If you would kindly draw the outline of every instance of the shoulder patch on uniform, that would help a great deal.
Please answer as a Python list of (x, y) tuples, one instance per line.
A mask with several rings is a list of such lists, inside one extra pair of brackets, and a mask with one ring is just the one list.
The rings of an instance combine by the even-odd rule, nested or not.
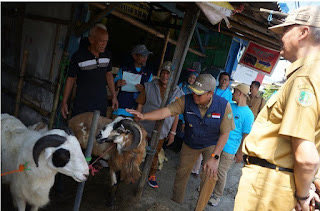
[(228, 113), (227, 116), (227, 117), (229, 120), (232, 119), (232, 113)]
[(300, 91), (299, 95), (296, 99), (296, 102), (300, 105), (306, 107), (310, 106), (311, 104), (312, 106), (314, 96), (312, 92), (311, 91), (307, 89), (308, 90), (304, 89), (300, 89)]

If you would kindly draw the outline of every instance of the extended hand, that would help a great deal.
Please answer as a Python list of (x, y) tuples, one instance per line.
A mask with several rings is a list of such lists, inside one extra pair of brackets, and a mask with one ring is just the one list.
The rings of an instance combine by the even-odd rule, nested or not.
[(132, 114), (137, 118), (140, 120), (144, 120), (144, 115), (140, 112), (133, 109), (126, 109), (126, 111)]
[(218, 164), (219, 164), (218, 160), (215, 159), (215, 158), (211, 158), (204, 164), (203, 171), (206, 171), (206, 176), (210, 178), (211, 179), (216, 176), (217, 176), (218, 168)]
[(62, 101), (61, 108), (61, 113), (64, 119), (66, 119), (68, 114), (69, 114), (68, 108), (68, 104), (63, 102)]
[(112, 108), (113, 110), (117, 110), (119, 105), (117, 98), (117, 97), (114, 96), (112, 99)]
[(143, 91), (144, 87), (144, 86), (140, 84), (136, 84), (135, 86), (138, 91), (141, 92)]
[(167, 139), (168, 141), (167, 146), (168, 146), (174, 142), (174, 139), (175, 135), (170, 132), (168, 135)]
[(235, 156), (236, 163), (239, 163), (243, 161), (243, 153), (241, 152), (237, 152)]
[(315, 188), (313, 184), (311, 184), (311, 187), (309, 191), (309, 198), (305, 200), (297, 200), (297, 203), (295, 209), (297, 211), (305, 211), (314, 210), (315, 206), (315, 201), (320, 202), (320, 200), (319, 195), (315, 192)]
[(120, 87), (126, 85), (126, 81), (124, 80), (118, 80), (116, 83), (117, 86)]

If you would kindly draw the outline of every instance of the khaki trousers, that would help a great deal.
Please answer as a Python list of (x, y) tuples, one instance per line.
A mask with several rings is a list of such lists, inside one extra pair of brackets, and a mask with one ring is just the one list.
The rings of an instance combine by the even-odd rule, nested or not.
[(224, 194), (223, 193), (226, 183), (227, 178), (227, 174), (231, 166), (234, 162), (234, 159), (235, 155), (227, 153), (223, 151), (221, 152), (218, 170), (218, 180), (214, 189), (214, 195), (219, 198), (220, 197)]
[(273, 211), (292, 211), (296, 204), (296, 200), (294, 196), (295, 190), (295, 186), (294, 177), (293, 173), (282, 171), (277, 171), (273, 169), (266, 168), (255, 165), (246, 165), (242, 170), (242, 174), (239, 185), (238, 190), (235, 201), (234, 211), (264, 211), (268, 210)]
[[(190, 174), (194, 165), (200, 154), (203, 154), (204, 164), (205, 164), (207, 160), (211, 158), (211, 155), (215, 147), (216, 146), (211, 146), (206, 148), (200, 149), (193, 149), (188, 146), (184, 143), (183, 143), (180, 156), (180, 161), (178, 169), (176, 175), (174, 185), (173, 195), (172, 200), (182, 205), (184, 199), (184, 195)], [(195, 210), (200, 211), (204, 210), (207, 204), (215, 185), (218, 178), (217, 176), (211, 179), (205, 175), (207, 173), (202, 171), (200, 176), (201, 180), (199, 197), (197, 203)]]
[(166, 139), (163, 139), (159, 140), (156, 150), (156, 152), (153, 158), (152, 164), (149, 172), (149, 177), (151, 176), (155, 176), (156, 173), (158, 169), (158, 155), (162, 147), (165, 140)]

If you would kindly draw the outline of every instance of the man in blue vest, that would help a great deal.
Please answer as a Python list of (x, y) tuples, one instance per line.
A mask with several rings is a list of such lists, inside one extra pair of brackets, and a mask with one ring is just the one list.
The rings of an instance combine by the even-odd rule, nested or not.
[(209, 74), (200, 74), (195, 83), (190, 87), (193, 93), (181, 97), (166, 107), (150, 112), (143, 114), (134, 110), (128, 109), (126, 110), (141, 120), (158, 120), (163, 119), (169, 116), (174, 116), (183, 112), (186, 121), (184, 142), (181, 150), (180, 159), (180, 163), (176, 175), (172, 199), (177, 203), (182, 204), (184, 199), (184, 194), (191, 171), (193, 166), (200, 154), (202, 154), (204, 161), (203, 171), (201, 175), (200, 193), (195, 210), (200, 211), (204, 210), (207, 204), (218, 178), (217, 175), (220, 155), (229, 136), (229, 132), (235, 128), (231, 107), (228, 101), (214, 94), (216, 82), (213, 76)]
[[(136, 109), (137, 105), (136, 100), (141, 91), (144, 89), (144, 83), (152, 80), (152, 75), (151, 71), (147, 69), (146, 64), (149, 55), (152, 54), (146, 47), (145, 45), (136, 45), (132, 51), (132, 56), (134, 60), (133, 63), (131, 63), (121, 66), (119, 70), (117, 75), (114, 80), (116, 87), (120, 89), (117, 97), (119, 104), (119, 108), (112, 113), (116, 116), (122, 115), (120, 116), (127, 116), (134, 117), (130, 113), (126, 112), (126, 108), (132, 109)], [(127, 91), (125, 86), (127, 85), (127, 81), (123, 79), (125, 75), (129, 75), (135, 79), (140, 79), (140, 83), (135, 84), (135, 90)]]

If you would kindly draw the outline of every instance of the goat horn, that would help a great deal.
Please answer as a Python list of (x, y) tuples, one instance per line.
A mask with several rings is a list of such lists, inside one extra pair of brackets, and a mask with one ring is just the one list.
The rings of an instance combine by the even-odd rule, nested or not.
[(54, 135), (49, 135), (41, 137), (35, 144), (33, 148), (33, 158), (36, 165), (38, 168), (39, 164), (38, 166), (39, 157), (41, 153), (45, 148), (52, 147), (57, 147), (64, 143), (67, 139), (66, 137), (58, 135), (56, 135), (52, 134)]
[(116, 128), (121, 126), (121, 123), (126, 129), (130, 130), (133, 136), (133, 140), (130, 146), (123, 148), (122, 151), (128, 151), (134, 149), (138, 147), (142, 139), (142, 134), (141, 129), (139, 125), (133, 121), (128, 119), (123, 119), (115, 125), (115, 129)]

